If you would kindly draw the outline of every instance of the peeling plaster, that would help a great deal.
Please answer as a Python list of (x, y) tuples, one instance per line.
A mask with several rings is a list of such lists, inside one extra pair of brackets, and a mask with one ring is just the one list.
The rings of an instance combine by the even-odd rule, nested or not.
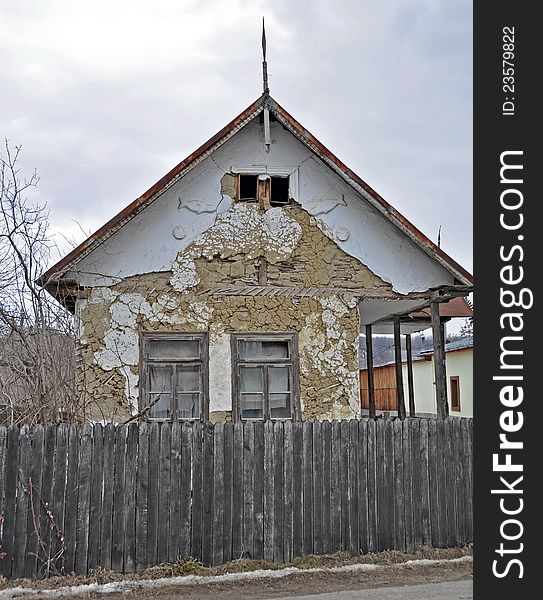
[(105, 371), (120, 369), (125, 379), (125, 394), (133, 409), (137, 409), (137, 396), (139, 357), (139, 331), (138, 322), (142, 318), (151, 324), (180, 325), (188, 322), (206, 330), (214, 310), (204, 301), (195, 300), (189, 303), (188, 313), (182, 310), (176, 298), (167, 294), (159, 295), (155, 301), (151, 303), (139, 292), (128, 292), (118, 293), (108, 288), (93, 288), (88, 303), (92, 305), (103, 303), (104, 297), (109, 305), (110, 326), (104, 331), (101, 348), (93, 353), (96, 364)]
[[(358, 335), (349, 335), (341, 321), (343, 317), (347, 316), (356, 306), (356, 300), (352, 299), (347, 302), (337, 296), (330, 296), (319, 300), (322, 310), (322, 314), (314, 313), (309, 315), (300, 334), (300, 345), (303, 350), (300, 354), (300, 369), (307, 374), (315, 367), (324, 377), (334, 372), (336, 382), (327, 388), (328, 393), (325, 397), (326, 404), (332, 402), (333, 408), (329, 413), (331, 418), (352, 418), (360, 415), (360, 401), (358, 359)], [(348, 361), (345, 354), (349, 349), (354, 355), (355, 360)], [(345, 403), (340, 400), (346, 396), (351, 412), (346, 411)]]
[(231, 378), (232, 374), (231, 365), (231, 354), (230, 335), (224, 332), (224, 328), (220, 325), (217, 331), (212, 328), (210, 333), (209, 348), (209, 395), (210, 401), (209, 408), (209, 412), (232, 411)]
[(223, 258), (240, 254), (244, 255), (249, 259), (262, 256), (270, 263), (274, 264), (289, 257), (301, 238), (302, 232), (300, 224), (294, 219), (288, 216), (283, 208), (277, 207), (262, 211), (255, 204), (238, 203), (233, 205), (228, 212), (217, 216), (215, 224), (197, 237), (191, 245), (177, 255), (172, 269), (173, 273), (170, 282), (175, 289), (182, 292), (198, 284), (199, 280), (194, 259), (202, 257), (210, 260), (216, 256)]
[[(209, 335), (209, 383), (210, 419), (228, 419), (232, 409), (230, 331), (265, 332), (298, 331), (299, 339), (301, 402), (305, 419), (349, 418), (357, 415), (359, 406), (358, 345), (359, 316), (355, 298), (333, 295), (316, 299), (294, 300), (290, 298), (245, 297), (213, 298), (197, 290), (174, 287), (175, 277), (187, 273), (204, 286), (215, 280), (234, 281), (254, 275), (255, 265), (250, 253), (261, 254), (278, 261), (270, 265), (268, 275), (275, 284), (286, 286), (330, 285), (334, 287), (365, 287), (369, 289), (381, 289), (385, 285), (365, 267), (341, 251), (316, 225), (316, 219), (298, 206), (267, 210), (274, 217), (270, 220), (255, 204), (234, 206), (225, 220), (218, 217), (212, 236), (203, 235), (184, 252), (185, 260), (177, 273), (150, 273), (129, 278), (111, 288), (94, 287), (80, 306), (87, 348), (84, 352), (85, 363), (91, 371), (96, 365), (96, 380), (91, 393), (100, 393), (109, 372), (116, 373), (116, 381), (124, 381), (124, 394), (134, 410), (137, 405), (139, 353), (139, 332), (143, 330), (164, 331), (207, 331)], [(107, 399), (112, 392), (105, 390), (102, 395)], [(281, 248), (276, 246), (285, 233)], [(187, 260), (187, 255), (199, 257)]]

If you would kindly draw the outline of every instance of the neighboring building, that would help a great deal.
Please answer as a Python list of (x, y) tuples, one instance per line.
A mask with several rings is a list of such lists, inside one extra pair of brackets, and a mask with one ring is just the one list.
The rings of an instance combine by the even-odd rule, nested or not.
[[(445, 344), (449, 408), (451, 416), (473, 417), (473, 337), (467, 337)], [(413, 357), (413, 374), (415, 407), (417, 416), (436, 415), (435, 375), (433, 351), (429, 350)], [(393, 412), (397, 411), (395, 364), (393, 362), (374, 367), (376, 410), (384, 412)], [(362, 410), (366, 413), (369, 407), (367, 376), (367, 369), (361, 369), (360, 377)], [(407, 364), (404, 360), (402, 364), (404, 387), (404, 397), (408, 398), (408, 381)]]
[(407, 332), (413, 323), (403, 315), (471, 291), (472, 276), (419, 231), (326, 148), (266, 93), (180, 164), (43, 275), (42, 284), (77, 317), (79, 336), (79, 368), (82, 393), (88, 394), (89, 406), (83, 418), (121, 420), (142, 410), (148, 419), (305, 419), (350, 418), (360, 414), (358, 337), (364, 325), (389, 326), (394, 315), (400, 315)]

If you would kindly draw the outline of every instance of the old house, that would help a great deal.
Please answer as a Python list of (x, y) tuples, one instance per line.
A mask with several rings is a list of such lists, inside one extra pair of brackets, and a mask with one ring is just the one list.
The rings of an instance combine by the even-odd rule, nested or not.
[(350, 418), (360, 415), (358, 338), (360, 331), (395, 330), (397, 335), (411, 332), (411, 312), (438, 304), (471, 291), (471, 275), (434, 244), (326, 148), (270, 96), (266, 88), (264, 94), (182, 162), (43, 275), (42, 284), (76, 316), (79, 340), (78, 359), (81, 389), (90, 398), (85, 418), (121, 420), (140, 411), (149, 419), (201, 419), (205, 420)]

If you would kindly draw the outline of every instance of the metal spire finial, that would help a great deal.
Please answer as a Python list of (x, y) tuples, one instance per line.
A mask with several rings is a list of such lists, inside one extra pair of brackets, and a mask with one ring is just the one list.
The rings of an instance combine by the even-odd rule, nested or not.
[(266, 95), (269, 93), (268, 78), (266, 56), (266, 42), (265, 27), (264, 16), (262, 22), (262, 43), (263, 61), (262, 65), (263, 71), (263, 91)]

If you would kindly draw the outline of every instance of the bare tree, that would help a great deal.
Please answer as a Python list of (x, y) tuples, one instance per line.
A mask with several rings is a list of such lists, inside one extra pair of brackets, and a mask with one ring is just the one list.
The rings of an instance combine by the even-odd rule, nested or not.
[(4, 153), (0, 155), (0, 421), (8, 424), (46, 422), (74, 418), (77, 413), (77, 395), (75, 391), (74, 344), (72, 316), (50, 296), (37, 282), (49, 261), (54, 247), (48, 232), (48, 212), (45, 205), (30, 203), (25, 196), (40, 182), (36, 171), (27, 178), (22, 176), (19, 166), (20, 147), (11, 148), (6, 140)]

